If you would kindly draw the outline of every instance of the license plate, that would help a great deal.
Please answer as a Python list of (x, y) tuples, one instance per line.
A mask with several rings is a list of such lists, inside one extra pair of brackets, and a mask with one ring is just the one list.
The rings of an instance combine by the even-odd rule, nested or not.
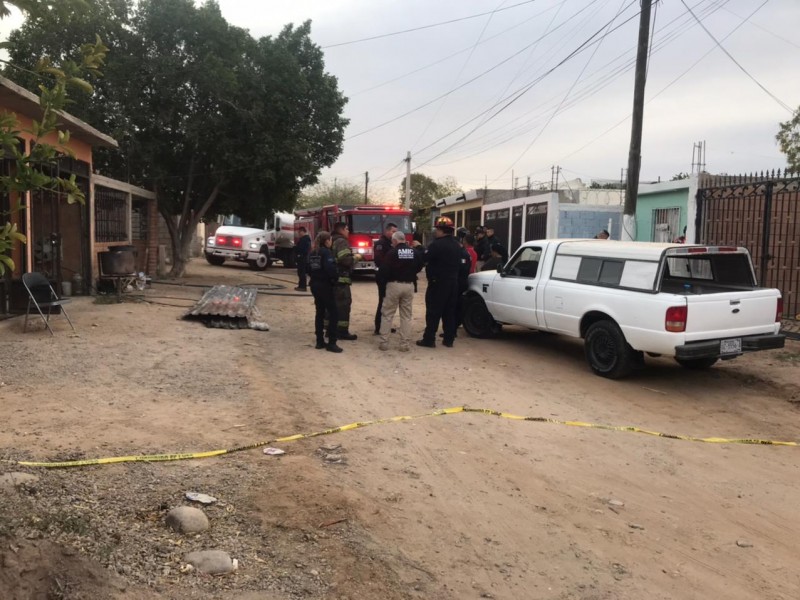
[(732, 339), (726, 339), (720, 341), (720, 354), (737, 354), (741, 353), (742, 346), (741, 342), (741, 338), (734, 338)]

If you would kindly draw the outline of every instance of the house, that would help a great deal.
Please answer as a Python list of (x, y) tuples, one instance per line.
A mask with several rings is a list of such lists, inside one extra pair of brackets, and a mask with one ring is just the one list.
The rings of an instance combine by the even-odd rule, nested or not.
[[(465, 227), (471, 231), (480, 224), (493, 228), (497, 237), (512, 254), (524, 241), (548, 238), (590, 238), (603, 229), (608, 229), (614, 238), (619, 239), (622, 205), (620, 201), (614, 202), (608, 200), (609, 194), (606, 190), (582, 192), (576, 188), (552, 191), (476, 189), (436, 200), (432, 212), (433, 216), (449, 216), (457, 227)], [(600, 204), (589, 204), (601, 196), (604, 201)], [(615, 190), (613, 196), (619, 199), (619, 191)]]
[[(11, 253), (16, 268), (0, 280), (0, 314), (24, 310), (27, 296), (21, 284), (22, 274), (34, 271), (44, 273), (56, 286), (82, 278), (85, 292), (90, 292), (100, 276), (98, 253), (116, 245), (131, 245), (137, 248), (137, 269), (154, 274), (156, 265), (158, 213), (154, 193), (93, 173), (92, 150), (97, 147), (118, 148), (117, 142), (74, 116), (62, 112), (59, 128), (70, 132), (70, 138), (66, 146), (73, 155), (60, 157), (51, 174), (64, 177), (75, 176), (76, 182), (86, 197), (86, 204), (68, 204), (62, 193), (51, 191), (28, 192), (19, 197), (8, 195), (0, 196), (0, 211), (3, 215), (2, 222), (10, 221), (17, 224), (19, 231), (27, 236), (27, 244), (16, 244)], [(0, 112), (15, 113), (20, 129), (30, 129), (31, 121), (41, 118), (42, 111), (37, 96), (4, 77), (0, 77)], [(23, 131), (18, 142), (28, 151), (33, 137)], [(9, 174), (14, 167), (14, 162), (5, 158), (0, 165), (3, 174)], [(55, 145), (57, 137), (53, 134), (44, 141)], [(22, 210), (10, 212), (19, 202)]]
[(635, 241), (672, 242), (684, 235), (689, 242), (695, 241), (696, 199), (698, 188), (698, 176), (693, 174), (689, 179), (639, 185), (635, 217), (636, 227)]

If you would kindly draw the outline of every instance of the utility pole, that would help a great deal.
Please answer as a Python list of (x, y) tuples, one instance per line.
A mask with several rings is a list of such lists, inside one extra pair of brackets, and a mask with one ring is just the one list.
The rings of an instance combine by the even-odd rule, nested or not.
[(410, 210), (411, 202), (411, 189), (410, 185), (411, 169), (410, 170), (411, 156), (410, 151), (408, 151), (405, 161), (407, 164), (405, 184), (405, 199), (404, 206), (405, 210)]
[(368, 198), (369, 173), (365, 171), (365, 188), (364, 199), (364, 203), (367, 204), (369, 203)]
[(635, 75), (633, 110), (626, 190), (626, 195), (624, 204), (621, 240), (631, 240), (636, 238), (635, 225), (635, 218), (641, 162), (642, 131), (643, 121), (644, 96), (647, 72), (650, 20), (652, 0), (641, 0), (641, 6)]

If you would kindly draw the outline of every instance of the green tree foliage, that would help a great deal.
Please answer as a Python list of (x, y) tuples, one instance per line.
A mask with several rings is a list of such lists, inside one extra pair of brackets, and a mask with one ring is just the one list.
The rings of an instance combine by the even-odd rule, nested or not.
[[(453, 178), (447, 178), (437, 181), (426, 175), (419, 173), (412, 173), (410, 177), (410, 201), (412, 213), (417, 225), (417, 231), (427, 231), (431, 229), (431, 209), (437, 199), (458, 193), (461, 189)], [(401, 203), (405, 203), (405, 193), (406, 177), (402, 178), (399, 190)]]
[(673, 175), (670, 181), (673, 181), (686, 180), (690, 178), (689, 174), (685, 172), (680, 172), (674, 175)]
[(790, 171), (800, 172), (800, 107), (795, 112), (792, 119), (785, 122), (780, 123), (780, 128), (776, 138), (779, 143), (780, 150), (787, 156), (787, 164)]
[[(16, 267), (9, 254), (16, 242), (26, 243), (26, 238), (10, 220), (22, 209), (21, 199), (27, 192), (42, 190), (59, 192), (68, 203), (86, 201), (73, 175), (66, 179), (51, 175), (60, 156), (72, 154), (67, 145), (70, 138), (69, 131), (59, 129), (59, 115), (69, 104), (68, 89), (77, 89), (90, 94), (93, 88), (84, 78), (88, 75), (99, 76), (108, 48), (96, 36), (93, 44), (79, 43), (72, 59), (56, 58), (31, 52), (30, 76), (34, 77), (40, 98), (41, 115), (39, 119), (32, 119), (30, 129), (20, 129), (16, 116), (11, 113), (0, 114), (0, 158), (13, 162), (7, 175), (0, 176), (0, 193), (15, 197), (16, 203), (7, 214), (0, 214), (7, 222), (0, 227), (0, 276)], [(67, 15), (78, 0), (60, 3), (56, 9), (51, 7), (56, 3), (45, 0), (12, 1), (0, 2), (0, 18), (8, 16), (8, 5), (14, 5), (34, 16), (50, 12)], [(29, 151), (23, 153), (18, 142), (23, 133), (32, 141)]]
[(351, 183), (334, 182), (333, 184), (328, 181), (322, 181), (312, 186), (305, 189), (300, 193), (297, 204), (297, 208), (311, 208), (334, 204), (353, 205), (364, 204), (364, 189), (359, 185)]
[(159, 209), (169, 227), (173, 249), (173, 276), (182, 276), (189, 257), (192, 238), (197, 224), (207, 215), (236, 213), (249, 222), (260, 222), (274, 210), (291, 210), (301, 189), (316, 182), (321, 169), (332, 164), (341, 152), (346, 119), (341, 116), (346, 99), (341, 95), (336, 78), (325, 72), (322, 50), (310, 40), (310, 23), (286, 26), (278, 36), (255, 39), (246, 31), (227, 24), (215, 0), (198, 6), (191, 0), (85, 0), (90, 7), (80, 20), (66, 20), (54, 13), (28, 22), (11, 39), (12, 62), (26, 67), (29, 48), (47, 45), (49, 52), (68, 55), (88, 29), (106, 33), (111, 49), (103, 83), (90, 101), (71, 112), (119, 140), (121, 153), (97, 149), (94, 166), (106, 174), (157, 191)]

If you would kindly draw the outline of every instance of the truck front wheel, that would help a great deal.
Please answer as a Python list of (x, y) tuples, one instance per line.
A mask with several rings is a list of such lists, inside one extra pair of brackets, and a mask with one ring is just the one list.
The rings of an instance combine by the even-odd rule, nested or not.
[(266, 250), (260, 253), (257, 259), (248, 261), (248, 264), (252, 270), (263, 271), (267, 269), (271, 262), (268, 255)]
[(590, 367), (595, 374), (612, 379), (616, 379), (624, 377), (632, 371), (636, 363), (636, 354), (626, 341), (624, 336), (617, 324), (609, 320), (602, 320), (590, 325), (585, 337), (585, 355)]
[(501, 326), (494, 319), (486, 307), (484, 301), (479, 297), (472, 296), (464, 299), (463, 308), (463, 324), (464, 328), (470, 336), (478, 338), (490, 338), (495, 336), (501, 331)]

